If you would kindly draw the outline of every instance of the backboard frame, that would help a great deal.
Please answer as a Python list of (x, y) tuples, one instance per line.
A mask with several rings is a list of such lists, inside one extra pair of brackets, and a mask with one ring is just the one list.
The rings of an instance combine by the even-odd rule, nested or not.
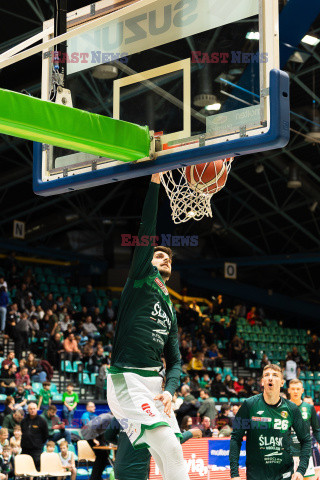
[[(41, 195), (50, 195), (113, 182), (150, 174), (157, 171), (170, 170), (184, 166), (231, 156), (237, 156), (249, 153), (283, 147), (289, 142), (290, 105), (289, 100), (289, 80), (287, 75), (279, 71), (279, 33), (278, 4), (277, 0), (259, 0), (259, 30), (265, 33), (260, 35), (260, 51), (268, 52), (268, 63), (260, 62), (260, 86), (261, 94), (260, 109), (261, 127), (247, 130), (244, 137), (238, 133), (226, 135), (218, 138), (195, 138), (190, 146), (190, 142), (176, 148), (157, 152), (152, 160), (146, 158), (140, 161), (125, 165), (119, 162), (106, 159), (105, 164), (100, 157), (92, 157), (90, 164), (83, 164), (83, 168), (78, 168), (76, 173), (69, 173), (64, 177), (60, 169), (48, 175), (48, 147), (35, 144), (34, 153), (34, 192)], [(48, 100), (50, 92), (50, 72), (51, 66), (49, 53), (45, 49), (42, 70), (42, 99)], [(68, 14), (68, 23), (72, 28), (82, 22), (82, 18), (90, 17), (91, 5)], [(110, 2), (106, 0), (95, 3), (95, 16), (99, 14)], [(52, 32), (53, 20), (44, 23), (44, 31)], [(117, 12), (120, 16), (125, 10), (134, 8), (131, 1), (130, 5)], [(153, 4), (156, 0), (141, 0), (139, 4)], [(43, 38), (44, 42), (52, 38), (52, 33)], [(173, 139), (167, 138), (162, 138), (162, 144)], [(186, 81), (186, 90), (189, 94), (190, 87)], [(120, 87), (121, 83), (116, 80), (115, 85)], [(80, 159), (86, 154), (78, 154)], [(117, 11), (110, 15), (116, 17)], [(188, 103), (187, 112), (190, 108)]]

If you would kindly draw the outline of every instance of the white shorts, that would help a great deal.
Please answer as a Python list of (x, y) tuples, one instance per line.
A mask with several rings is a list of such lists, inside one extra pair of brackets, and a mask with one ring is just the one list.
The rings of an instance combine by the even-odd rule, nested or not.
[(173, 409), (169, 418), (164, 412), (164, 404), (160, 401), (155, 401), (154, 397), (163, 392), (162, 387), (163, 379), (161, 376), (143, 377), (138, 374), (129, 372), (123, 372), (125, 373), (109, 374), (107, 378), (107, 401), (112, 413), (116, 418), (127, 435), (132, 444), (136, 448), (147, 448), (150, 446), (145, 442), (144, 433), (146, 429), (152, 429), (161, 426), (167, 426), (171, 427), (176, 435), (182, 437)]
[[(311, 477), (315, 475), (315, 471), (314, 466), (313, 459), (314, 458), (310, 457), (309, 462), (309, 464), (305, 474), (304, 477)], [(294, 463), (294, 471), (295, 473), (299, 465), (299, 461), (300, 461), (299, 457), (293, 457)]]

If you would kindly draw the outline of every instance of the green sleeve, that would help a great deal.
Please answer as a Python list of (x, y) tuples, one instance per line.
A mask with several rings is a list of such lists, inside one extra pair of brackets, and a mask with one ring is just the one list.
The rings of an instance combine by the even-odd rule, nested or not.
[(74, 403), (79, 403), (79, 398), (77, 393), (75, 393), (74, 396)]
[(184, 443), (193, 437), (192, 433), (189, 431), (187, 431), (182, 433), (182, 437), (180, 437), (180, 443), (182, 444)]
[(106, 441), (106, 442), (110, 443), (114, 443), (114, 444), (118, 443), (118, 437), (120, 430), (120, 426), (118, 422), (114, 417), (109, 424), (105, 432), (104, 433), (104, 437)]
[(233, 430), (231, 434), (230, 447), (229, 458), (231, 479), (239, 476), (239, 459), (242, 441), (243, 441), (243, 437), (246, 433), (246, 424), (248, 423), (249, 428), (249, 410), (246, 400), (240, 408), (238, 412), (235, 417), (233, 424)]
[(177, 389), (180, 383), (181, 367), (180, 350), (179, 350), (177, 322), (175, 315), (174, 316), (174, 321), (170, 332), (168, 338), (166, 345), (164, 347), (164, 354), (166, 362), (166, 381), (165, 390), (169, 392), (173, 395)]
[(311, 424), (313, 435), (316, 439), (319, 444), (320, 442), (320, 429), (319, 420), (315, 409), (312, 405), (311, 410)]
[(153, 267), (151, 263), (153, 256), (154, 248), (153, 243), (149, 238), (156, 235), (156, 229), (158, 205), (158, 197), (160, 185), (153, 182), (150, 182), (149, 188), (145, 199), (140, 226), (138, 234), (141, 244), (143, 241), (142, 236), (148, 236), (145, 242), (145, 245), (137, 246), (136, 245), (131, 266), (128, 277), (130, 278), (141, 279), (146, 277), (153, 273)]
[(300, 462), (297, 470), (303, 477), (307, 469), (311, 452), (311, 436), (306, 425), (306, 422), (303, 420), (302, 415), (298, 407), (296, 405), (293, 411), (293, 422), (292, 426), (296, 434), (301, 446), (300, 458)]

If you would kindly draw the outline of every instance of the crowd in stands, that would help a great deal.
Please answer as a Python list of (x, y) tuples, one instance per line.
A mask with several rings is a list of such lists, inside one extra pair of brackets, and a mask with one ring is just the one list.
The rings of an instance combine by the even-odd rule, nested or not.
[[(66, 387), (66, 391), (62, 392), (62, 406), (61, 419), (57, 414), (52, 387), (53, 369), (60, 370), (62, 361), (82, 364), (86, 372), (96, 375), (95, 398), (105, 399), (105, 386), (115, 330), (118, 300), (107, 296), (105, 291), (100, 296), (91, 285), (81, 289), (72, 286), (68, 277), (54, 277), (51, 270), (44, 276), (44, 269), (24, 268), (11, 254), (2, 275), (0, 267), (0, 327), (3, 339), (12, 340), (15, 350), (7, 352), (1, 364), (0, 394), (6, 396), (0, 433), (0, 472), (6, 472), (7, 478), (13, 477), (12, 457), (20, 452), (31, 454), (37, 466), (45, 444), (48, 451), (55, 448), (59, 441), (61, 460), (68, 463), (74, 477), (74, 458), (68, 452), (68, 445), (72, 440), (69, 427), (73, 422), (74, 415), (80, 400), (71, 382)], [(245, 327), (255, 332), (262, 332), (268, 325), (265, 312), (253, 306), (248, 308), (243, 303), (233, 306), (226, 303), (222, 294), (203, 305), (190, 301), (175, 305), (178, 322), (178, 331), (182, 368), (181, 385), (174, 398), (174, 407), (182, 432), (199, 424), (205, 437), (229, 436), (232, 430), (232, 423), (239, 406), (244, 399), (261, 392), (259, 377), (264, 366), (275, 362), (270, 356), (268, 347), (259, 349), (244, 335)], [(283, 348), (284, 357), (280, 362), (287, 382), (296, 377), (305, 378), (307, 374), (320, 369), (320, 343), (316, 334), (308, 337), (305, 350), (301, 352), (299, 343), (292, 345), (287, 343)], [(81, 423), (89, 422), (95, 415), (95, 404), (89, 401)], [(49, 277), (51, 281), (55, 279), (57, 288), (48, 289)], [(43, 384), (39, 391), (34, 391), (34, 382)], [(245, 368), (247, 373), (237, 376), (239, 368)], [(236, 368), (226, 367), (228, 359)], [(314, 389), (306, 390), (309, 396), (314, 393)], [(33, 425), (37, 425), (38, 429), (29, 429)], [(279, 321), (278, 328), (284, 328)]]

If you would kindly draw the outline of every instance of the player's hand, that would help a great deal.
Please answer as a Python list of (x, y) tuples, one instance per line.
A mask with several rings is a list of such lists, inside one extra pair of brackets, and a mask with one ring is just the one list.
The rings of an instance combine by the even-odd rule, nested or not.
[(161, 394), (157, 395), (154, 399), (154, 400), (158, 400), (162, 402), (164, 406), (164, 412), (169, 416), (167, 417), (171, 417), (171, 405), (172, 399), (170, 394), (168, 393), (170, 392), (164, 392)]
[(193, 438), (202, 438), (202, 431), (200, 429), (196, 428), (188, 430), (192, 433)]
[(151, 182), (155, 183), (160, 184), (160, 174), (158, 173), (154, 173), (156, 174), (153, 174), (151, 178)]
[(301, 473), (297, 472), (296, 472), (292, 475), (291, 480), (303, 480), (303, 477)]

